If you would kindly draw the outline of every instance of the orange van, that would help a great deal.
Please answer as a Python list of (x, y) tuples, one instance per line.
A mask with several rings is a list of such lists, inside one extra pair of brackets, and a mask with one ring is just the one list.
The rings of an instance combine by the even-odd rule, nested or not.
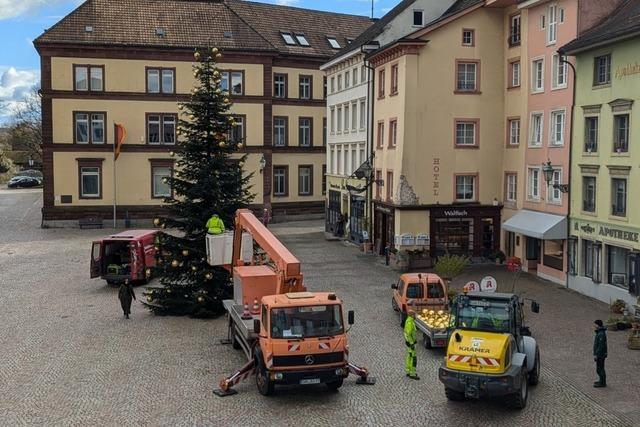
[(400, 276), (398, 283), (390, 285), (393, 290), (392, 305), (394, 311), (400, 312), (402, 326), (404, 324), (409, 308), (414, 308), (416, 311), (424, 309), (435, 310), (447, 310), (449, 302), (448, 299), (448, 289), (446, 284), (438, 275), (430, 273), (408, 273)]

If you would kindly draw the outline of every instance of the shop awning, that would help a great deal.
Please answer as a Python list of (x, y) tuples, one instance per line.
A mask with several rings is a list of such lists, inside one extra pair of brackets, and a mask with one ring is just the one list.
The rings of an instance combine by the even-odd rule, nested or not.
[(503, 229), (509, 231), (519, 233), (530, 237), (547, 240), (561, 240), (567, 238), (567, 221), (565, 216), (551, 214), (527, 210), (522, 210), (503, 223)]

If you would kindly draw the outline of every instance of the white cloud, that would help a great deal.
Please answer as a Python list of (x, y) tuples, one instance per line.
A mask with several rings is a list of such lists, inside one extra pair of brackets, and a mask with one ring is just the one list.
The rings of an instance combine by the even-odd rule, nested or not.
[(0, 0), (0, 20), (13, 18), (33, 11), (44, 6), (50, 6), (61, 1), (62, 0)]
[[(299, 0), (276, 0), (275, 3), (275, 4), (285, 6), (293, 6), (299, 3)], [(0, 0), (1, 1), (3, 0)]]
[(20, 107), (25, 95), (31, 91), (35, 87), (39, 87), (39, 70), (18, 70), (13, 67), (0, 67), (0, 102), (4, 107), (0, 112), (0, 123), (8, 121), (11, 112)]

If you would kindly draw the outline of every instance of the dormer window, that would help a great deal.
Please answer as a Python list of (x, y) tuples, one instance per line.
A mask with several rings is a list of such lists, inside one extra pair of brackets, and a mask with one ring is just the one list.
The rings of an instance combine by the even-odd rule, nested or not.
[(158, 27), (160, 28), (156, 28), (155, 32), (157, 36), (163, 37), (164, 35), (165, 37), (166, 32), (164, 28)]
[(291, 33), (283, 32), (281, 34), (284, 40), (287, 45), (296, 45), (296, 42)]
[(335, 37), (327, 37), (327, 40), (332, 48), (335, 49), (340, 49), (341, 47), (339, 43)]
[(310, 45), (304, 34), (296, 34), (295, 36), (298, 42), (301, 46), (310, 46)]
[(420, 27), (424, 26), (424, 18), (423, 11), (421, 10), (414, 10), (413, 13), (413, 26)]

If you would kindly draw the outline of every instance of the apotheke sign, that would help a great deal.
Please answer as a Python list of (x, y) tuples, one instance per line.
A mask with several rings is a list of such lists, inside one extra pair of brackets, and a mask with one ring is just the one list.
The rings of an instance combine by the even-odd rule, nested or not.
[(629, 242), (640, 243), (640, 233), (624, 230), (609, 226), (597, 225), (595, 227), (588, 223), (582, 223), (574, 222), (574, 231), (581, 231), (586, 234), (593, 234), (597, 231), (598, 236), (627, 241)]

